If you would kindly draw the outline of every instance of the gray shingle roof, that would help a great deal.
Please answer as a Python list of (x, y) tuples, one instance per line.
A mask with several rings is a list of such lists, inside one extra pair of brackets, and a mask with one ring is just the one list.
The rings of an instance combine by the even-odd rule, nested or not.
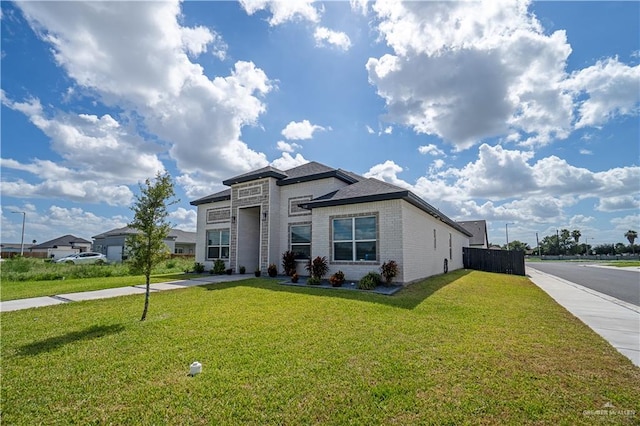
[(45, 249), (52, 248), (55, 246), (70, 246), (77, 243), (84, 244), (91, 244), (91, 241), (68, 234), (36, 245), (32, 245), (29, 249)]
[(374, 178), (368, 178), (307, 202), (300, 204), (301, 207), (309, 209), (332, 206), (398, 199), (404, 200), (419, 208), (439, 220), (445, 223), (449, 226), (470, 237), (473, 235), (447, 216), (410, 191), (392, 184), (387, 183)]
[[(178, 243), (195, 243), (196, 239), (196, 233), (192, 232), (184, 231), (176, 229), (171, 229), (168, 234), (168, 238), (174, 239)], [(120, 228), (117, 228), (92, 237), (93, 239), (97, 239), (110, 237), (117, 236), (124, 236), (136, 233), (137, 232), (135, 229), (128, 227), (124, 227)]]
[(486, 221), (484, 220), (475, 220), (473, 221), (458, 221), (457, 223), (459, 224), (469, 232), (473, 235), (470, 239), (469, 245), (481, 245), (488, 244), (488, 239)]
[(231, 196), (231, 189), (227, 189), (217, 193), (211, 194), (196, 200), (191, 201), (190, 204), (195, 206), (212, 202), (222, 201), (226, 200), (230, 200)]
[[(314, 161), (283, 171), (269, 166), (224, 180), (222, 184), (231, 185), (269, 177), (277, 178), (277, 184), (281, 186), (326, 178), (334, 177), (350, 184), (357, 182), (363, 178), (357, 174), (339, 169), (335, 169), (320, 163)], [(223, 191), (216, 193), (191, 201), (190, 204), (195, 206), (217, 201), (230, 200), (232, 190), (228, 189)]]
[(234, 184), (241, 183), (264, 178), (267, 177), (273, 177), (277, 179), (282, 179), (288, 176), (282, 171), (270, 166), (268, 166), (263, 168), (246, 173), (224, 180), (222, 184), (230, 186)]

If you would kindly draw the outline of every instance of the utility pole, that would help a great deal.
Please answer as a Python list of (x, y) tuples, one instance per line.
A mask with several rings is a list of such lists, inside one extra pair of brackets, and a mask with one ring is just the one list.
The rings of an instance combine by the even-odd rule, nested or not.
[(508, 232), (508, 225), (511, 224), (516, 224), (514, 223), (506, 223), (505, 226), (506, 235), (506, 239), (507, 251), (510, 251), (509, 241)]
[(21, 249), (20, 253), (21, 257), (23, 256), (24, 252), (24, 238), (25, 226), (26, 212), (22, 211), (12, 211), (12, 213), (21, 214), (23, 215), (22, 224), (21, 243)]
[(539, 242), (538, 232), (536, 232), (536, 243), (538, 250), (538, 256), (541, 257), (541, 254)]

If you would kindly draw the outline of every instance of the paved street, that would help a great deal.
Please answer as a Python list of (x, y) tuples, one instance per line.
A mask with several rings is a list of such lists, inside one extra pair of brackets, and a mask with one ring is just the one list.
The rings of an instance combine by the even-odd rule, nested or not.
[(542, 261), (544, 262), (532, 262), (527, 264), (527, 266), (564, 279), (634, 305), (640, 306), (640, 270), (633, 270), (614, 268), (605, 268), (590, 264), (571, 262)]

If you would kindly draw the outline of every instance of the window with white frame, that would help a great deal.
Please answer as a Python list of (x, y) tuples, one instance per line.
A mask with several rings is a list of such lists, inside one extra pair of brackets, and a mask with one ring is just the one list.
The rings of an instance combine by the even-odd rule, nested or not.
[(377, 261), (377, 216), (367, 216), (365, 217), (335, 218), (332, 223), (333, 235), (333, 260), (338, 261)]
[(207, 231), (207, 259), (229, 259), (229, 229), (216, 229)]
[(290, 225), (290, 250), (295, 253), (295, 259), (310, 259), (311, 251), (311, 224), (303, 224), (301, 225)]

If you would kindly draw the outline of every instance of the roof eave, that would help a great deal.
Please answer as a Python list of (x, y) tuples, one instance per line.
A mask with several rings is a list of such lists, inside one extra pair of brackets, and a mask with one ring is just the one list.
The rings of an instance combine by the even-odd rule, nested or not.
[(276, 184), (280, 186), (290, 185), (298, 183), (306, 182), (328, 178), (336, 178), (346, 183), (350, 184), (357, 183), (357, 180), (353, 179), (352, 177), (345, 174), (338, 170), (333, 170), (320, 173), (308, 175), (301, 176), (296, 178), (288, 178), (283, 180), (279, 180)]
[(386, 193), (355, 197), (336, 199), (332, 199), (317, 201), (311, 201), (297, 205), (302, 208), (309, 209), (335, 206), (351, 204), (357, 204), (371, 202), (392, 200), (395, 199), (401, 199), (406, 196), (407, 191), (401, 191), (403, 192)]
[(240, 177), (227, 179), (222, 182), (225, 185), (230, 186), (236, 184), (248, 182), (265, 178), (274, 178), (279, 180), (287, 177), (287, 175), (273, 171), (274, 170), (269, 170), (262, 173), (258, 173)]

